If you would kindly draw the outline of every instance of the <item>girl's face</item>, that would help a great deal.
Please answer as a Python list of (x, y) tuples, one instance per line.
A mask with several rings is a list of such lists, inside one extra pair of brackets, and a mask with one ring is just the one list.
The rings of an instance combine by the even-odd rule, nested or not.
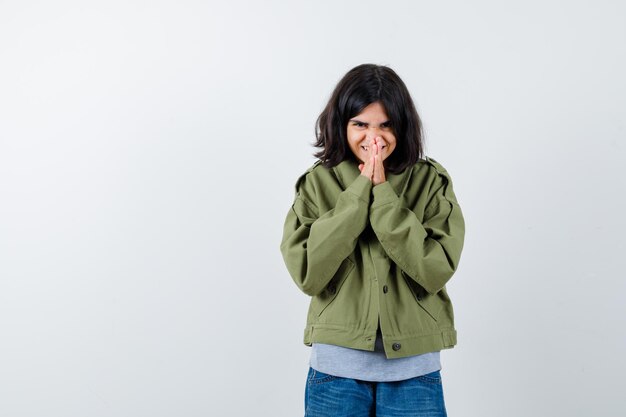
[(368, 155), (370, 145), (373, 144), (373, 140), (378, 137), (382, 144), (379, 151), (382, 156), (383, 161), (392, 153), (396, 146), (396, 139), (388, 117), (384, 108), (380, 102), (374, 102), (363, 109), (363, 111), (349, 120), (347, 128), (347, 138), (350, 149), (360, 162), (364, 162)]

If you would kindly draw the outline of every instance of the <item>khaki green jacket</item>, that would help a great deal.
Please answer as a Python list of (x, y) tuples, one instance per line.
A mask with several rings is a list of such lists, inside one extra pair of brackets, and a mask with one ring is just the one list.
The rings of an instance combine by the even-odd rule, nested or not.
[(397, 175), (386, 173), (386, 182), (373, 186), (369, 179), (361, 175), (356, 163), (348, 159), (331, 169), (326, 168), (318, 161), (296, 181), (295, 199), (286, 217), (280, 249), (289, 272), (296, 285), (311, 298), (304, 335), (304, 344), (310, 346), (317, 342), (373, 351), (379, 322), (387, 358), (399, 358), (453, 347), (457, 342), (452, 303), (444, 287), (458, 267), (464, 242), (465, 223), (463, 215), (453, 190), (451, 179), (445, 168), (428, 156)]

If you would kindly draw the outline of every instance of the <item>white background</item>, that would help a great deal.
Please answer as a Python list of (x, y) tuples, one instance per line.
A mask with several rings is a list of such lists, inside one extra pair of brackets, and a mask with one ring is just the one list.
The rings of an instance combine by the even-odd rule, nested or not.
[(295, 179), (313, 163), (313, 125), (337, 81), (352, 67), (367, 62), (389, 65), (406, 81), (424, 121), (428, 154), (448, 169), (466, 220), (466, 242), (458, 271), (447, 287), (455, 306), (458, 346), (442, 352), (444, 390), (449, 416), (625, 416), (622, 379), (626, 369), (626, 317), (624, 305), (626, 113), (626, 6), (621, 1), (308, 1), (105, 1), (0, 1), (0, 415), (4, 417), (193, 416), (302, 416), (309, 349), (302, 342), (309, 297), (299, 291), (288, 274), (279, 251), (283, 222), (293, 198)]

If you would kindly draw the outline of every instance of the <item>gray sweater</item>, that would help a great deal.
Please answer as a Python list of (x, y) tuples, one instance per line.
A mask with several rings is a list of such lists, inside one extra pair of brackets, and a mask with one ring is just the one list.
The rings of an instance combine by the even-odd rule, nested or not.
[(369, 351), (313, 342), (309, 364), (312, 368), (321, 372), (342, 377), (367, 381), (386, 382), (403, 380), (430, 373), (441, 369), (440, 358), (440, 351), (431, 352), (423, 354), (401, 358), (389, 359), (385, 356), (381, 332), (378, 328), (374, 351)]

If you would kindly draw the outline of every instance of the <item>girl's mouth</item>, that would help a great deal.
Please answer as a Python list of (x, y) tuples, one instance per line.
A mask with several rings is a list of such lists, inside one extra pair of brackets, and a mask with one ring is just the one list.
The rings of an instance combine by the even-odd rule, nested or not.
[[(366, 151), (370, 150), (369, 149), (369, 146), (367, 146), (361, 145), (361, 148)], [(382, 151), (385, 147), (386, 149), (386, 145), (382, 145), (380, 148)]]

